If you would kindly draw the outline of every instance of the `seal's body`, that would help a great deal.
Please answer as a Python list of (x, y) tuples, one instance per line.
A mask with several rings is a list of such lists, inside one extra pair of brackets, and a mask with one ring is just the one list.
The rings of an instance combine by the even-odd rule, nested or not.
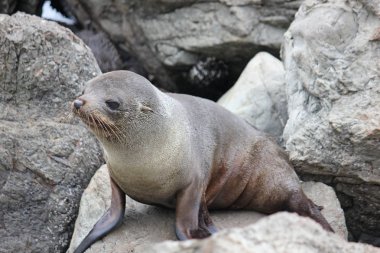
[[(287, 162), (282, 150), (274, 143), (243, 120), (233, 115), (223, 108), (208, 100), (180, 94), (166, 94), (158, 92), (169, 108), (165, 114), (153, 114), (149, 116), (157, 119), (152, 122), (164, 120), (165, 124), (159, 126), (152, 124), (155, 129), (147, 129), (147, 133), (141, 136), (139, 142), (135, 142), (130, 149), (117, 146), (113, 143), (105, 146), (106, 155), (112, 177), (127, 195), (140, 202), (148, 204), (158, 204), (174, 208), (177, 191), (186, 187), (196, 178), (200, 181), (198, 191), (203, 191), (205, 195), (207, 206), (211, 208), (244, 208), (262, 211), (267, 213), (277, 211), (289, 197), (287, 193), (300, 190), (299, 181), (294, 171)], [(278, 201), (266, 201), (266, 199), (273, 199)]]
[(176, 208), (176, 234), (179, 239), (203, 238), (216, 231), (207, 209), (248, 209), (268, 213), (284, 210), (293, 211), (305, 216), (310, 216), (328, 230), (333, 230), (320, 213), (319, 208), (306, 197), (302, 191), (297, 177), (284, 152), (268, 137), (243, 120), (211, 101), (187, 95), (162, 93), (143, 77), (128, 71), (115, 71), (100, 76), (90, 81), (81, 97), (74, 101), (73, 109), (92, 130), (103, 145), (107, 163), (110, 172), (113, 191), (110, 211), (95, 226), (75, 252), (82, 252), (96, 240), (116, 226), (122, 218), (124, 213), (125, 194), (142, 203), (160, 205)]

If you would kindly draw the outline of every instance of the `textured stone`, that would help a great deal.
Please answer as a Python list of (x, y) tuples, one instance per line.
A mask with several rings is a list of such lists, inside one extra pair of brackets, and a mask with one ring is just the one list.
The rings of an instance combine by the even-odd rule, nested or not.
[(268, 53), (262, 52), (256, 55), (248, 64), (233, 87), (218, 100), (218, 103), (229, 110), (245, 119), (260, 130), (268, 133), (279, 138), (282, 136), (284, 126), (288, 118), (287, 111), (287, 106), (285, 90), (285, 74), (282, 62)]
[(122, 62), (119, 54), (117, 50), (108, 37), (104, 32), (97, 32), (90, 30), (83, 30), (76, 33), (77, 36), (82, 39), (85, 44), (90, 47), (98, 63), (100, 68), (103, 73), (111, 71), (116, 70), (122, 69)]
[(1, 82), (0, 101), (0, 252), (61, 252), (67, 248), (78, 209), (78, 205), (81, 194), (95, 171), (103, 161), (100, 148), (95, 138), (82, 126), (76, 121), (68, 121), (67, 114), (70, 109), (69, 104), (82, 90), (84, 82), (98, 75), (100, 71), (90, 50), (71, 32), (53, 22), (49, 22), (34, 16), (18, 13), (12, 16), (0, 15), (0, 78)]
[[(176, 240), (174, 228), (175, 216), (174, 210), (145, 205), (137, 202), (127, 197), (126, 212), (122, 226), (115, 230), (100, 241), (96, 242), (87, 252), (101, 252), (105, 253), (110, 252), (143, 252), (147, 246), (166, 240)], [(103, 215), (110, 205), (110, 199), (111, 191), (108, 171), (105, 164), (96, 173), (82, 196), (79, 213), (70, 247), (67, 253), (73, 252), (75, 248), (83, 239), (88, 233), (99, 218)], [(346, 238), (347, 232), (344, 219), (343, 212), (332, 188), (320, 183), (308, 182), (303, 184), (303, 188), (305, 192), (316, 204), (324, 206), (323, 214), (335, 230), (341, 237)], [(211, 214), (213, 221), (220, 230), (236, 227), (243, 227), (253, 223), (266, 215), (251, 211), (228, 211), (212, 211)]]
[(291, 160), (300, 174), (323, 176), (333, 184), (344, 202), (349, 229), (357, 240), (363, 233), (380, 237), (380, 144), (380, 60), (380, 14), (378, 1), (337, 1), (307, 0), (302, 5), (286, 35), (283, 50), (283, 57), (286, 73), (289, 118), (284, 131), (284, 136)]
[(165, 242), (157, 244), (143, 250), (138, 250), (135, 252), (154, 253), (199, 253), (203, 252), (216, 253), (228, 253), (232, 252), (251, 253), (261, 252), (270, 253), (314, 253), (318, 252), (329, 253), (335, 253), (339, 252), (350, 253), (379, 253), (380, 249), (374, 247), (369, 245), (356, 243), (350, 243), (336, 235), (325, 231), (316, 223), (312, 220), (293, 214), (282, 212), (262, 219), (254, 224), (244, 228), (226, 230), (209, 238), (202, 240), (193, 240), (182, 242)]
[(219, 95), (218, 90), (228, 89), (237, 78), (248, 61), (259, 51), (266, 50), (278, 53), (284, 33), (292, 20), (301, 1), (289, 1), (273, 0), (259, 1), (255, 0), (231, 1), (222, 0), (218, 1), (207, 0), (203, 1), (188, 0), (184, 1), (124, 1), (118, 0), (113, 2), (96, 0), (67, 0), (73, 8), (74, 13), (79, 21), (84, 24), (90, 20), (97, 24), (108, 33), (113, 41), (139, 59), (144, 66), (158, 81), (160, 86), (170, 91), (193, 92), (197, 87), (191, 84), (191, 68), (209, 57), (215, 58), (219, 61), (223, 61), (228, 67), (230, 77), (220, 81), (213, 87), (215, 92), (214, 96)]

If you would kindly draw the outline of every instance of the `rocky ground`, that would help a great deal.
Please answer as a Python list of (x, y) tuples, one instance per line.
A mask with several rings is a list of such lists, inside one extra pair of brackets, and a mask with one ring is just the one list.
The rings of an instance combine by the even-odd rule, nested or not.
[[(101, 252), (105, 253), (118, 252), (143, 252), (149, 248), (155, 248), (157, 243), (167, 240), (176, 240), (174, 229), (175, 214), (173, 210), (150, 206), (139, 203), (127, 197), (126, 212), (122, 226), (108, 236), (93, 245), (87, 252)], [(99, 218), (103, 215), (110, 205), (110, 199), (111, 193), (108, 170), (105, 164), (97, 171), (83, 195), (81, 200), (80, 209), (70, 247), (67, 253), (72, 253), (74, 250), (87, 234)], [(327, 186), (322, 183), (312, 182), (304, 182), (302, 187), (308, 197), (314, 201), (315, 203), (325, 208), (321, 211), (338, 235), (343, 239), (347, 238), (347, 230), (344, 215), (334, 191), (331, 187)], [(212, 219), (216, 225), (221, 231), (232, 228), (239, 227), (243, 227), (256, 222), (266, 216), (257, 212), (247, 211), (233, 211), (217, 211), (211, 212)]]
[(270, 216), (261, 220), (254, 224), (241, 229), (232, 229), (223, 231), (211, 237), (204, 240), (193, 240), (185, 242), (178, 242), (168, 241), (160, 243), (136, 252), (157, 253), (161, 252), (172, 253), (199, 253), (203, 252), (218, 253), (240, 252), (245, 253), (254, 253), (258, 252), (273, 253), (283, 252), (284, 253), (313, 253), (317, 252), (330, 253), (342, 252), (349, 253), (378, 253), (379, 249), (369, 245), (357, 243), (349, 243), (337, 235), (326, 232), (320, 226), (309, 219), (292, 214), (282, 212)]
[[(0, 252), (64, 252), (68, 249), (79, 208), (80, 197), (95, 172), (103, 163), (102, 152), (95, 139), (81, 124), (67, 116), (70, 109), (68, 103), (80, 93), (86, 81), (102, 72), (117, 69), (130, 69), (146, 76), (160, 88), (200, 95), (214, 100), (247, 120), (261, 130), (272, 134), (287, 151), (300, 177), (305, 181), (320, 181), (332, 187), (317, 183), (310, 186), (309, 195), (324, 189), (320, 195), (333, 200), (335, 193), (345, 214), (349, 240), (380, 245), (380, 7), (379, 0), (351, 0), (345, 1), (325, 0), (285, 1), (280, 0), (156, 1), (125, 1), (71, 0), (51, 1), (59, 9), (76, 17), (77, 25), (70, 27), (79, 37), (68, 29), (37, 17), (19, 13), (13, 14), (18, 10), (40, 16), (43, 1), (0, 0), (0, 12), (14, 15), (0, 15), (0, 168)], [(310, 245), (303, 252), (374, 252), (378, 249), (360, 244), (351, 244), (320, 231), (314, 223), (289, 214), (282, 214), (264, 219), (243, 230), (228, 230), (208, 240), (182, 243), (172, 242), (160, 244), (149, 250), (194, 252), (206, 248), (213, 252), (227, 252), (235, 247), (245, 252), (242, 245), (258, 244), (256, 250), (294, 252), (296, 245)], [(92, 250), (117, 250), (112, 246), (115, 240), (130, 250), (146, 242), (144, 233), (132, 242), (129, 235), (138, 236), (139, 226), (154, 231), (163, 228), (162, 237), (151, 237), (153, 243), (166, 239), (174, 239), (170, 227), (173, 221), (171, 211), (128, 203), (137, 209), (126, 214), (125, 223), (118, 231), (96, 244)], [(102, 199), (83, 221), (83, 210), (93, 209), (82, 205), (75, 234), (71, 243), (75, 245), (105, 208), (107, 190), (105, 184), (98, 194)], [(215, 222), (226, 228), (240, 226), (239, 220), (255, 222), (258, 215), (242, 213), (231, 215), (221, 213), (215, 215)], [(335, 199), (333, 210), (340, 215), (341, 209)], [(156, 217), (162, 217), (160, 227), (154, 227)], [(287, 225), (302, 232), (287, 233)], [(340, 219), (336, 226), (344, 229), (344, 222)], [(128, 218), (134, 221), (128, 226)], [(271, 238), (279, 244), (270, 243)]]

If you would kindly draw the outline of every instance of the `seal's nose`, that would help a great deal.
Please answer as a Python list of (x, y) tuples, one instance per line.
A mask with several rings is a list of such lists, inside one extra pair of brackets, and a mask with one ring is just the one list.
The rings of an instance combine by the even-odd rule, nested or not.
[(73, 102), (74, 107), (77, 109), (79, 109), (82, 105), (83, 107), (84, 101), (83, 100), (77, 99)]

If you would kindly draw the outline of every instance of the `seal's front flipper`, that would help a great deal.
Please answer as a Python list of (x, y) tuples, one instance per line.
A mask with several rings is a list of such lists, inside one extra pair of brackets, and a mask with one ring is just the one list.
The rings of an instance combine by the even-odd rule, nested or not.
[(74, 253), (82, 253), (87, 249), (95, 242), (107, 234), (115, 228), (122, 223), (122, 220), (124, 216), (126, 199), (125, 194), (112, 178), (110, 179), (111, 183), (112, 193), (111, 206), (105, 214), (98, 221), (90, 232), (75, 250)]
[(198, 220), (199, 224), (199, 227), (204, 230), (207, 230), (209, 235), (213, 234), (217, 232), (217, 229), (212, 220), (209, 214), (205, 197), (203, 197), (199, 211), (199, 216)]
[(208, 214), (207, 207), (203, 207), (201, 203), (202, 195), (201, 185), (197, 182), (193, 182), (192, 184), (185, 189), (181, 190), (177, 195), (176, 204), (176, 235), (179, 240), (194, 239), (198, 239), (207, 237), (211, 235), (216, 230), (212, 223), (211, 219)]

